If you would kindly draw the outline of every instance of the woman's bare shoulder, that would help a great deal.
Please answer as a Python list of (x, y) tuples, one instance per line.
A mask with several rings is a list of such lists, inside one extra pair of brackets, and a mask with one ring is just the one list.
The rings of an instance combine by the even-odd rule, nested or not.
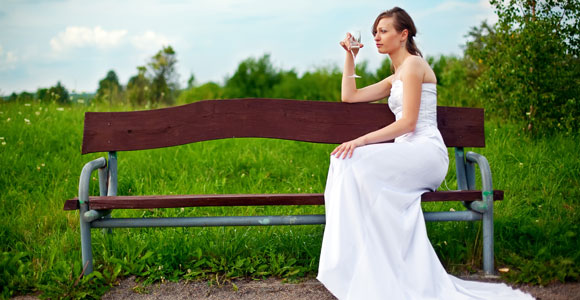
[(436, 79), (431, 67), (427, 61), (423, 57), (413, 55), (409, 57), (405, 60), (405, 73), (412, 73), (407, 75), (419, 77), (423, 79), (422, 82), (436, 82)]

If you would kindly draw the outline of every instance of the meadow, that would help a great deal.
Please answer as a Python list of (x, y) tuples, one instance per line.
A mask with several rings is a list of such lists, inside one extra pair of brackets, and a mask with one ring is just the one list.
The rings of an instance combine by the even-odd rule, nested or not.
[[(49, 298), (97, 298), (124, 277), (136, 275), (142, 282), (137, 292), (145, 291), (148, 283), (172, 280), (208, 280), (213, 285), (241, 277), (257, 279), (272, 277), (293, 281), (316, 275), (323, 225), (307, 226), (116, 229), (109, 236), (93, 229), (93, 246), (96, 272), (81, 279), (81, 260), (78, 212), (63, 211), (64, 200), (76, 197), (80, 172), (85, 163), (107, 153), (80, 155), (84, 112), (131, 110), (128, 106), (117, 106), (74, 104), (0, 102), (0, 298), (32, 293)], [(505, 200), (495, 204), (495, 251), (496, 267), (510, 270), (499, 274), (507, 281), (545, 285), (551, 282), (579, 281), (580, 275), (580, 217), (580, 162), (576, 152), (580, 137), (572, 134), (557, 134), (539, 139), (530, 139), (517, 125), (501, 120), (490, 119), (486, 124), (486, 148), (469, 149), (487, 157), (490, 162), (495, 189), (505, 190)], [(119, 195), (245, 193), (322, 193), (324, 189), (330, 152), (335, 146), (265, 139), (235, 139), (212, 141), (162, 149), (119, 153)], [(428, 222), (429, 236), (440, 258), (451, 274), (472, 273), (481, 270), (481, 227), (479, 222)], [(115, 217), (162, 216), (188, 216), (323, 213), (324, 207), (269, 207), (200, 208), (114, 211)], [(462, 209), (461, 203), (432, 203), (423, 205), (424, 211)], [(448, 175), (440, 190), (457, 189), (452, 162)], [(91, 195), (98, 194), (95, 174)], [(449, 149), (450, 161), (454, 160), (453, 149)]]

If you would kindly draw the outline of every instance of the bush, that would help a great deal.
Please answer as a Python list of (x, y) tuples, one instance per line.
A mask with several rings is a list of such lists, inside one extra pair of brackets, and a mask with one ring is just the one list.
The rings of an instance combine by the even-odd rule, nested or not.
[(576, 132), (579, 128), (577, 116), (580, 111), (580, 79), (580, 66), (578, 58), (578, 30), (580, 19), (580, 5), (577, 0), (567, 1), (523, 1), (519, 0), (503, 1), (492, 0), (499, 18), (496, 25), (490, 26), (485, 23), (468, 34), (474, 39), (467, 43), (465, 54), (477, 64), (482, 72), (476, 81), (475, 94), (478, 98), (484, 99), (485, 108), (501, 117), (513, 119), (534, 136), (546, 135), (556, 131)]

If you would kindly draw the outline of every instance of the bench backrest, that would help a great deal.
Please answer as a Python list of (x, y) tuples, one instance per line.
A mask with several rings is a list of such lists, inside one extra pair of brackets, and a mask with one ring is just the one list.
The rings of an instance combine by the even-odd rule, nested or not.
[[(245, 99), (210, 100), (179, 106), (153, 110), (125, 112), (86, 112), (82, 153), (154, 149), (216, 139), (250, 137), (271, 138), (322, 143), (341, 143), (383, 127), (395, 121), (395, 117), (386, 104), (376, 104), (362, 103), (354, 104), (335, 102), (305, 101), (278, 99), (249, 98)], [(443, 107), (439, 106), (437, 111), (438, 125), (447, 147), (485, 147), (483, 109), (477, 108)]]

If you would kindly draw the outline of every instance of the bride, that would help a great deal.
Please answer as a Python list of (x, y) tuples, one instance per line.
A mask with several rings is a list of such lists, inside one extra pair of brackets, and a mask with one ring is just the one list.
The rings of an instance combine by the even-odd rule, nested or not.
[[(389, 55), (395, 70), (394, 74), (372, 85), (357, 90), (354, 77), (354, 60), (350, 53), (352, 40), (350, 34), (339, 44), (347, 51), (342, 81), (342, 101), (351, 103), (376, 101), (388, 97), (389, 107), (396, 116), (395, 122), (383, 128), (339, 145), (332, 153), (325, 193), (326, 223), (317, 278), (339, 299), (510, 299), (533, 299), (528, 295), (505, 285), (465, 281), (447, 274), (437, 257), (428, 239), (420, 203), (421, 193), (435, 190), (445, 178), (449, 163), (447, 150), (437, 126), (436, 109), (437, 105), (436, 76), (417, 48), (413, 39), (416, 33), (413, 21), (403, 9), (396, 7), (380, 14), (376, 19), (372, 29), (377, 49), (380, 53)], [(395, 143), (380, 143), (394, 139)]]

